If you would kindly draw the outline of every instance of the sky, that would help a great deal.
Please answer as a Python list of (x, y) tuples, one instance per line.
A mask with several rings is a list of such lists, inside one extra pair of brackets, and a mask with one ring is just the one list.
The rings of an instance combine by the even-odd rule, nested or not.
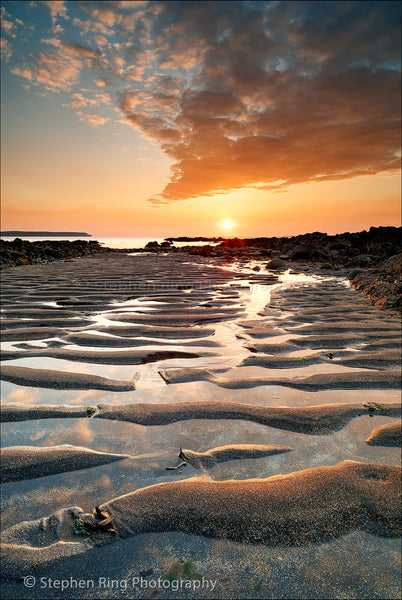
[(314, 231), (333, 233), (362, 230), (381, 225), (400, 225), (400, 80), (401, 6), (399, 1), (171, 1), (14, 1), (1, 3), (2, 23), (2, 118), (2, 230), (85, 231), (95, 236), (229, 236), (248, 237), (294, 235)]

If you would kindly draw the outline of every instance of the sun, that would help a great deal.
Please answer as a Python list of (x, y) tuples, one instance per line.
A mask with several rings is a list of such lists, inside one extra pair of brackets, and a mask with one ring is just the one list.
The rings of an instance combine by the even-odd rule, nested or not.
[(221, 223), (221, 226), (226, 229), (231, 229), (233, 226), (233, 221), (228, 219)]

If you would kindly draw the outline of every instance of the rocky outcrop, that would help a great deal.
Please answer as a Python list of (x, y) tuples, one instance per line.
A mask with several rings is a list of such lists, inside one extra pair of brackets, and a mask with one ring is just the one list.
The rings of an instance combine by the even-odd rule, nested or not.
[[(156, 241), (148, 242), (145, 248), (115, 249), (116, 252), (158, 252), (185, 253), (206, 258), (222, 258), (226, 260), (274, 259), (287, 260), (299, 260), (326, 263), (335, 266), (360, 267), (372, 267), (401, 250), (402, 228), (391, 227), (373, 227), (369, 230), (353, 233), (348, 232), (332, 235), (320, 232), (313, 232), (291, 237), (232, 238), (231, 239), (190, 237), (176, 238), (167, 238), (162, 244)], [(172, 241), (205, 242), (205, 245), (187, 245), (179, 247), (172, 245)]]
[(286, 257), (293, 260), (305, 260), (313, 262), (327, 262), (333, 265), (341, 265), (353, 267), (373, 267), (401, 250), (402, 228), (393, 227), (373, 227), (369, 230), (353, 233), (348, 232), (332, 235), (320, 232), (316, 232), (290, 237), (273, 237), (238, 239), (237, 238), (225, 240), (214, 246), (184, 246), (180, 248), (172, 248), (172, 251), (183, 251), (193, 255), (210, 256), (215, 256), (227, 258), (281, 258)]
[(104, 248), (100, 245), (98, 241), (92, 240), (88, 241), (84, 240), (69, 241), (59, 240), (48, 240), (31, 242), (17, 238), (11, 241), (0, 240), (0, 263), (2, 267), (34, 264), (59, 260), (69, 260), (73, 258), (95, 254), (103, 252), (110, 252), (110, 249)]
[(401, 266), (402, 254), (400, 253), (378, 264), (375, 268), (364, 270), (355, 269), (350, 273), (349, 278), (353, 286), (367, 296), (373, 304), (383, 309), (396, 309), (401, 310), (402, 306), (401, 295), (402, 290), (401, 271)]
[(327, 259), (328, 255), (323, 248), (318, 247), (311, 243), (303, 243), (298, 245), (290, 252), (290, 258), (293, 260), (318, 260)]

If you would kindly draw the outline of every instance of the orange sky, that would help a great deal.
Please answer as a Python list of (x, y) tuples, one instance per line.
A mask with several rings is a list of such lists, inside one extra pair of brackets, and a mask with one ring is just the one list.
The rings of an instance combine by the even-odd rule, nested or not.
[[(256, 236), (291, 235), (318, 230), (330, 233), (361, 230), (380, 225), (400, 225), (400, 120), (399, 55), (400, 33), (395, 14), (397, 3), (302, 3), (208, 3), (182, 3), (152, 2), (82, 2), (3, 3), (2, 136), (2, 229), (85, 231), (96, 236), (144, 236), (207, 235)], [(226, 232), (220, 224), (226, 219), (233, 220), (234, 227)]]

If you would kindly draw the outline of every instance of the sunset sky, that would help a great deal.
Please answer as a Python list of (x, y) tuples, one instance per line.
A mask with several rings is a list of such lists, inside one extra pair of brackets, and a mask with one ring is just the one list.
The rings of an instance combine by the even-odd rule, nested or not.
[[(180, 235), (280, 236), (316, 231), (329, 232), (356, 231), (379, 225), (400, 225), (400, 2), (183, 1), (97, 1), (82, 2), (44, 1), (2, 2), (2, 229), (86, 231), (95, 236), (120, 235), (161, 237)], [(234, 224), (230, 231), (221, 225), (229, 219)]]

